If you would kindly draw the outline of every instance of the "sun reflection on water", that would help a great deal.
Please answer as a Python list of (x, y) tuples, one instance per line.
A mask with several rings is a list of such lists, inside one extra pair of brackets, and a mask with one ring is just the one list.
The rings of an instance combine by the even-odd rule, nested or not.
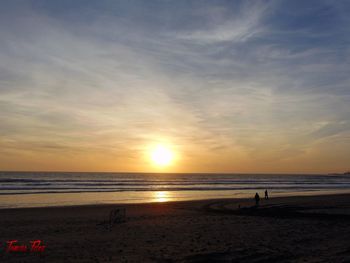
[(155, 202), (166, 202), (170, 200), (169, 192), (167, 191), (155, 191), (153, 197)]

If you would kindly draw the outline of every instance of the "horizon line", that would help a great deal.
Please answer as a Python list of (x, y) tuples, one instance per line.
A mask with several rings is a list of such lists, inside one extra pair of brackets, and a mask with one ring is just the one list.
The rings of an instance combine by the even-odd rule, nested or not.
[(348, 172), (349, 171), (341, 172), (319, 173), (298, 172), (296, 173), (280, 172), (282, 173), (274, 172), (261, 172), (256, 173), (252, 172), (139, 172), (111, 171), (73, 171), (53, 170), (0, 170), (0, 173), (4, 173), (8, 172), (13, 173), (19, 172), (30, 173), (103, 173), (107, 174), (107, 173), (111, 174), (115, 173), (122, 174), (210, 174), (216, 175), (219, 174), (225, 174), (230, 175), (228, 174), (235, 175), (233, 174), (240, 175), (341, 175)]

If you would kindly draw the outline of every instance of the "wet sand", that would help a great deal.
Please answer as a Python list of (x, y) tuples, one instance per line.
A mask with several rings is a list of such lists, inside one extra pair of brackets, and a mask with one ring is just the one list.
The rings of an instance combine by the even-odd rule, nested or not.
[[(338, 195), (297, 197), (284, 197), (262, 200), (259, 208), (255, 208), (252, 200), (240, 199), (231, 199), (128, 205), (122, 205), (126, 210), (126, 222), (115, 224), (110, 228), (104, 223), (108, 218), (110, 211), (119, 205), (110, 205), (67, 207), (8, 209), (0, 209), (0, 262), (350, 262), (350, 195)], [(30, 240), (41, 240), (45, 246), (44, 252), (6, 252), (6, 244), (7, 240), (18, 240), (18, 244), (30, 245)]]

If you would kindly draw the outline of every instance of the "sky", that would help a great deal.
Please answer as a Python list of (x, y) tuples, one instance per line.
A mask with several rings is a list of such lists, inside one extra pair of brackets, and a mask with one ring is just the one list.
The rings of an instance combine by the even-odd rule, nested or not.
[[(19, 1), (0, 1), (0, 170), (79, 171), (279, 173), (321, 173), (344, 172), (350, 169), (350, 1), (222, 1), (218, 0), (176, 1), (109, 1), (103, 0)], [(160, 168), (152, 164), (149, 157), (151, 149), (156, 145), (166, 146), (174, 153), (174, 161), (168, 166)]]

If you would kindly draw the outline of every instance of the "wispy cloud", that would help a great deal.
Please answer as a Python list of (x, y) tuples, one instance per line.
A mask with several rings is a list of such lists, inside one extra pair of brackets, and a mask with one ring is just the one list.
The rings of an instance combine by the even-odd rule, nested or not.
[(262, 21), (268, 10), (269, 5), (258, 2), (244, 2), (240, 5), (238, 5), (232, 9), (229, 9), (217, 7), (206, 7), (206, 9), (199, 10), (198, 14), (207, 17), (207, 22), (199, 28), (181, 32), (177, 36), (178, 38), (195, 42), (199, 44), (217, 44), (221, 42), (243, 42), (253, 37), (263, 33), (265, 29)]

